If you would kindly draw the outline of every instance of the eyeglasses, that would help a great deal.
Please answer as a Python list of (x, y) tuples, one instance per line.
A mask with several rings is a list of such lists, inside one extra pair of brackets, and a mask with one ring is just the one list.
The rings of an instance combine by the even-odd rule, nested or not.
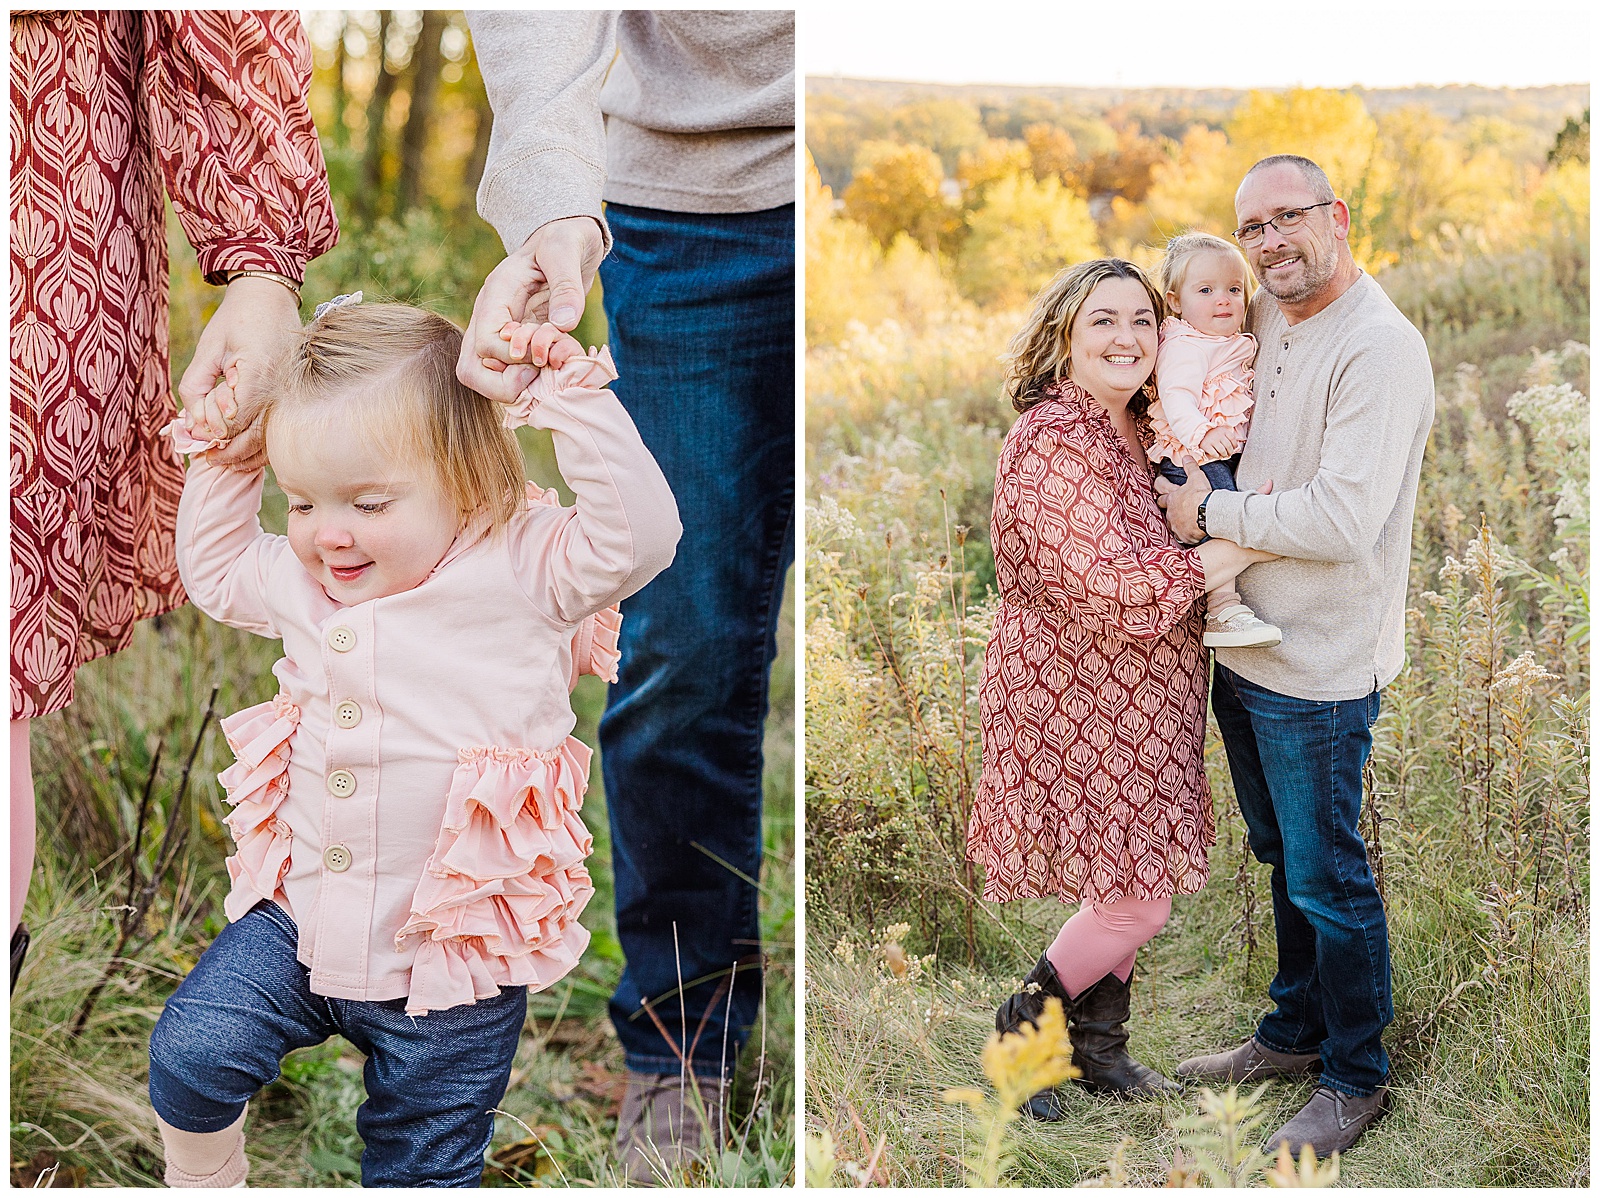
[(1264, 222), (1253, 222), (1244, 225), (1234, 231), (1233, 236), (1238, 243), (1243, 246), (1251, 245), (1260, 240), (1268, 224), (1281, 234), (1286, 234), (1299, 227), (1310, 211), (1339, 202), (1335, 200), (1320, 203), (1301, 208), (1292, 208), (1284, 211)]

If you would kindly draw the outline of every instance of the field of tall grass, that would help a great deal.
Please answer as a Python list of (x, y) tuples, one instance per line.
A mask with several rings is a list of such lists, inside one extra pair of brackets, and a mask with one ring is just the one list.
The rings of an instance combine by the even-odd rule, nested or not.
[[(217, 773), (233, 760), (215, 723), (202, 721), (215, 686), (216, 717), (269, 698), (279, 644), (220, 626), (188, 607), (140, 625), (130, 649), (84, 668), (71, 706), (34, 724), (33, 744), (40, 824), (38, 862), (25, 915), (34, 942), (11, 1003), (11, 1182), (18, 1186), (159, 1186), (163, 1160), (146, 1086), (148, 1036), (164, 1002), (222, 926), (229, 840)], [(582, 918), (594, 937), (579, 969), (548, 991), (530, 997), (529, 1016), (484, 1171), (485, 1185), (617, 1185), (611, 1150), (624, 1066), (605, 1005), (624, 964), (614, 929), (605, 798), (597, 754), (582, 814), (596, 841), (590, 868), (598, 890)], [(795, 1133), (794, 643), (791, 599), (782, 620), (767, 732), (761, 916), (768, 961), (763, 1017), (738, 1068), (732, 1105), (734, 1138), (722, 1158), (671, 1175), (673, 1184), (772, 1186), (793, 1178)], [(349, 1044), (335, 1040), (290, 1055), (280, 1078), (253, 1101), (246, 1134), (252, 1186), (350, 1186), (359, 1184), (361, 1058)], [(462, 321), (478, 275), (451, 254), (442, 227), (420, 218), (353, 231), (347, 246), (312, 265), (308, 297), (354, 290), (422, 302)], [(219, 292), (202, 285), (180, 240), (173, 245), (173, 363), (176, 378)], [(606, 686), (585, 677), (573, 697), (579, 738), (593, 746)], [(548, 487), (558, 482), (548, 438), (521, 431), (530, 477)], [(604, 341), (604, 317), (594, 296), (579, 335)], [(264, 524), (283, 530), (284, 502), (269, 482)]]
[[(1587, 253), (1567, 258), (1535, 254), (1496, 273), (1477, 263), (1428, 262), (1379, 278), (1428, 337), (1438, 375), (1438, 413), (1424, 464), (1414, 535), (1405, 673), (1384, 692), (1361, 825), (1389, 912), (1396, 1018), (1387, 1035), (1394, 1112), (1339, 1163), (1346, 1184), (1585, 1186), (1589, 1180), (1588, 347), (1573, 340), (1587, 324)], [(807, 350), (808, 514), (806, 629), (807, 1172), (814, 1184), (945, 1186), (968, 1182), (992, 1129), (975, 1094), (995, 1006), (1013, 990), (1070, 910), (1052, 900), (983, 904), (962, 846), (980, 763), (978, 677), (996, 602), (987, 532), (994, 464), (1011, 412), (998, 401), (999, 354), (1021, 315), (968, 312), (909, 324), (853, 325), (840, 341)], [(1139, 957), (1131, 1049), (1169, 1074), (1180, 1059), (1243, 1041), (1266, 1008), (1275, 955), (1266, 869), (1250, 858), (1215, 726), (1205, 744), (1219, 830), (1208, 887), (1175, 901), (1172, 922)], [(1308, 1099), (1309, 1083), (1269, 1085), (1252, 1110), (1197, 1112), (1195, 1094), (1133, 1104), (1073, 1091), (1064, 1124), (1010, 1123), (994, 1175), (1022, 1185), (1194, 1183), (1194, 1144), (1239, 1137), (1248, 1114), (1257, 1144)], [(1551, 296), (1535, 281), (1571, 268), (1580, 287)]]

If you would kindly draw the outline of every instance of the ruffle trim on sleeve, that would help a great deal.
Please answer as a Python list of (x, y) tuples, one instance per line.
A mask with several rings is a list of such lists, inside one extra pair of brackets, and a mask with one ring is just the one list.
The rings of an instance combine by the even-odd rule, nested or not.
[(287, 770), (290, 757), (290, 741), (300, 721), (300, 710), (282, 693), (270, 700), (238, 712), (221, 720), (222, 731), (237, 760), (217, 776), (233, 809), (226, 819), (238, 851), (226, 861), (232, 885), (223, 907), (230, 922), (239, 919), (259, 901), (273, 899), (290, 864), (292, 834), (288, 825), (274, 814), (288, 794)]
[(175, 457), (180, 459), (186, 455), (193, 455), (217, 448), (225, 448), (230, 442), (227, 438), (203, 439), (195, 436), (181, 414), (161, 429), (159, 433), (168, 435), (172, 438)]
[(593, 844), (579, 813), (587, 783), (591, 749), (570, 735), (560, 749), (544, 751), (495, 747), (462, 749), (450, 789), (440, 833), (413, 898), (410, 917), (395, 938), (399, 950), (419, 940), (412, 967), (407, 1014), (420, 1015), (493, 997), (503, 985), (525, 985), (537, 991), (551, 986), (577, 965), (590, 937), (577, 918), (595, 891), (583, 863)]
[[(580, 677), (585, 674), (594, 675), (609, 683), (617, 682), (620, 659), (620, 631), (623, 617), (619, 606), (613, 605), (587, 617), (579, 623), (572, 640), (572, 668), (569, 680), (569, 690), (576, 686)], [(559, 497), (555, 489), (545, 489), (530, 480), (525, 483), (526, 498), (532, 504), (560, 507)]]
[(579, 676), (586, 674), (594, 675), (609, 683), (617, 683), (620, 660), (620, 632), (623, 617), (618, 606), (613, 605), (587, 617), (580, 623), (572, 641), (573, 669), (568, 688), (576, 686)]
[(577, 388), (595, 390), (603, 388), (618, 377), (609, 347), (602, 346), (597, 349), (591, 347), (587, 354), (575, 354), (561, 367), (555, 370), (545, 367), (511, 404), (505, 405), (503, 421), (505, 427), (513, 429), (529, 424), (540, 402), (551, 394)]

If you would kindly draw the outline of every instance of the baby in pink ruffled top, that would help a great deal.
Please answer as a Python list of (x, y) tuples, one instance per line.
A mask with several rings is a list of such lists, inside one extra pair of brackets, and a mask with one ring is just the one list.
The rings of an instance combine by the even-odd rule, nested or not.
[[(1214, 489), (1235, 490), (1234, 468), (1247, 436), (1252, 399), (1252, 364), (1257, 350), (1255, 339), (1242, 330), (1252, 287), (1248, 263), (1238, 249), (1220, 237), (1204, 233), (1187, 233), (1170, 239), (1160, 269), (1160, 280), (1171, 315), (1161, 323), (1155, 375), (1159, 398), (1148, 409), (1155, 439), (1149, 453), (1163, 476), (1180, 485), (1186, 480), (1185, 460), (1200, 467)], [(1210, 647), (1272, 646), (1281, 643), (1282, 630), (1257, 618), (1232, 585), (1208, 592), (1204, 644)]]
[[(227, 470), (206, 460), (224, 414), (207, 407), (171, 425), (179, 450), (193, 454), (178, 517), (178, 566), (191, 601), (215, 620), (284, 642), (274, 696), (221, 722), (237, 762), (219, 776), (231, 808), (229, 923), (169, 1002), (151, 1039), (151, 1093), (179, 1185), (225, 1175), (198, 1165), (241, 1153), (244, 1104), (290, 1049), (343, 1033), (370, 1056), (362, 1128), (369, 1157), (415, 1162), (383, 1174), (412, 1185), (462, 1184), (433, 1164), (451, 1134), (481, 1161), (522, 1026), (526, 990), (548, 988), (576, 966), (589, 938), (577, 917), (594, 891), (583, 863), (593, 843), (580, 814), (591, 751), (574, 737), (570, 689), (582, 671), (615, 679), (621, 601), (670, 564), (682, 528), (668, 483), (608, 384), (616, 375), (608, 350), (588, 351), (552, 325), (504, 330), (538, 371), (508, 410), (456, 382), (461, 333), (441, 316), (401, 305), (344, 303), (321, 310), (270, 382), (265, 424), (266, 455), (288, 500), (287, 537), (265, 534), (258, 520), (264, 472)], [(527, 482), (514, 426), (548, 429), (574, 508)]]

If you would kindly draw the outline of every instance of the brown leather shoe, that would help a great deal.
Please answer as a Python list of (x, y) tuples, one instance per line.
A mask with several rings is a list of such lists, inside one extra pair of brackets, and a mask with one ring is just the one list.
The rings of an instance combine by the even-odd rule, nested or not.
[(1282, 1053), (1264, 1046), (1252, 1036), (1245, 1044), (1225, 1052), (1188, 1059), (1178, 1065), (1176, 1073), (1180, 1081), (1213, 1082), (1223, 1084), (1240, 1084), (1259, 1080), (1304, 1077), (1321, 1071), (1320, 1053), (1296, 1054)]
[(1318, 1085), (1307, 1104), (1267, 1142), (1264, 1151), (1269, 1157), (1275, 1155), (1281, 1145), (1288, 1144), (1291, 1153), (1297, 1158), (1303, 1145), (1310, 1144), (1317, 1157), (1324, 1158), (1335, 1152), (1344, 1152), (1354, 1145), (1367, 1128), (1388, 1112), (1387, 1086), (1381, 1086), (1370, 1096), (1352, 1096), (1327, 1086)]
[(638, 1073), (630, 1070), (626, 1075), (626, 1088), (621, 1106), (614, 1151), (622, 1177), (630, 1184), (647, 1186), (667, 1183), (673, 1170), (701, 1157), (707, 1152), (719, 1154), (727, 1142), (725, 1103), (731, 1092), (731, 1080), (691, 1075)]
[(1124, 981), (1111, 972), (1078, 996), (1069, 1027), (1069, 1035), (1074, 1046), (1073, 1063), (1082, 1073), (1073, 1080), (1092, 1090), (1131, 1098), (1178, 1092), (1182, 1089), (1177, 1083), (1131, 1057), (1127, 1050), (1129, 1036), (1126, 1028), (1131, 1006), (1131, 981)]

